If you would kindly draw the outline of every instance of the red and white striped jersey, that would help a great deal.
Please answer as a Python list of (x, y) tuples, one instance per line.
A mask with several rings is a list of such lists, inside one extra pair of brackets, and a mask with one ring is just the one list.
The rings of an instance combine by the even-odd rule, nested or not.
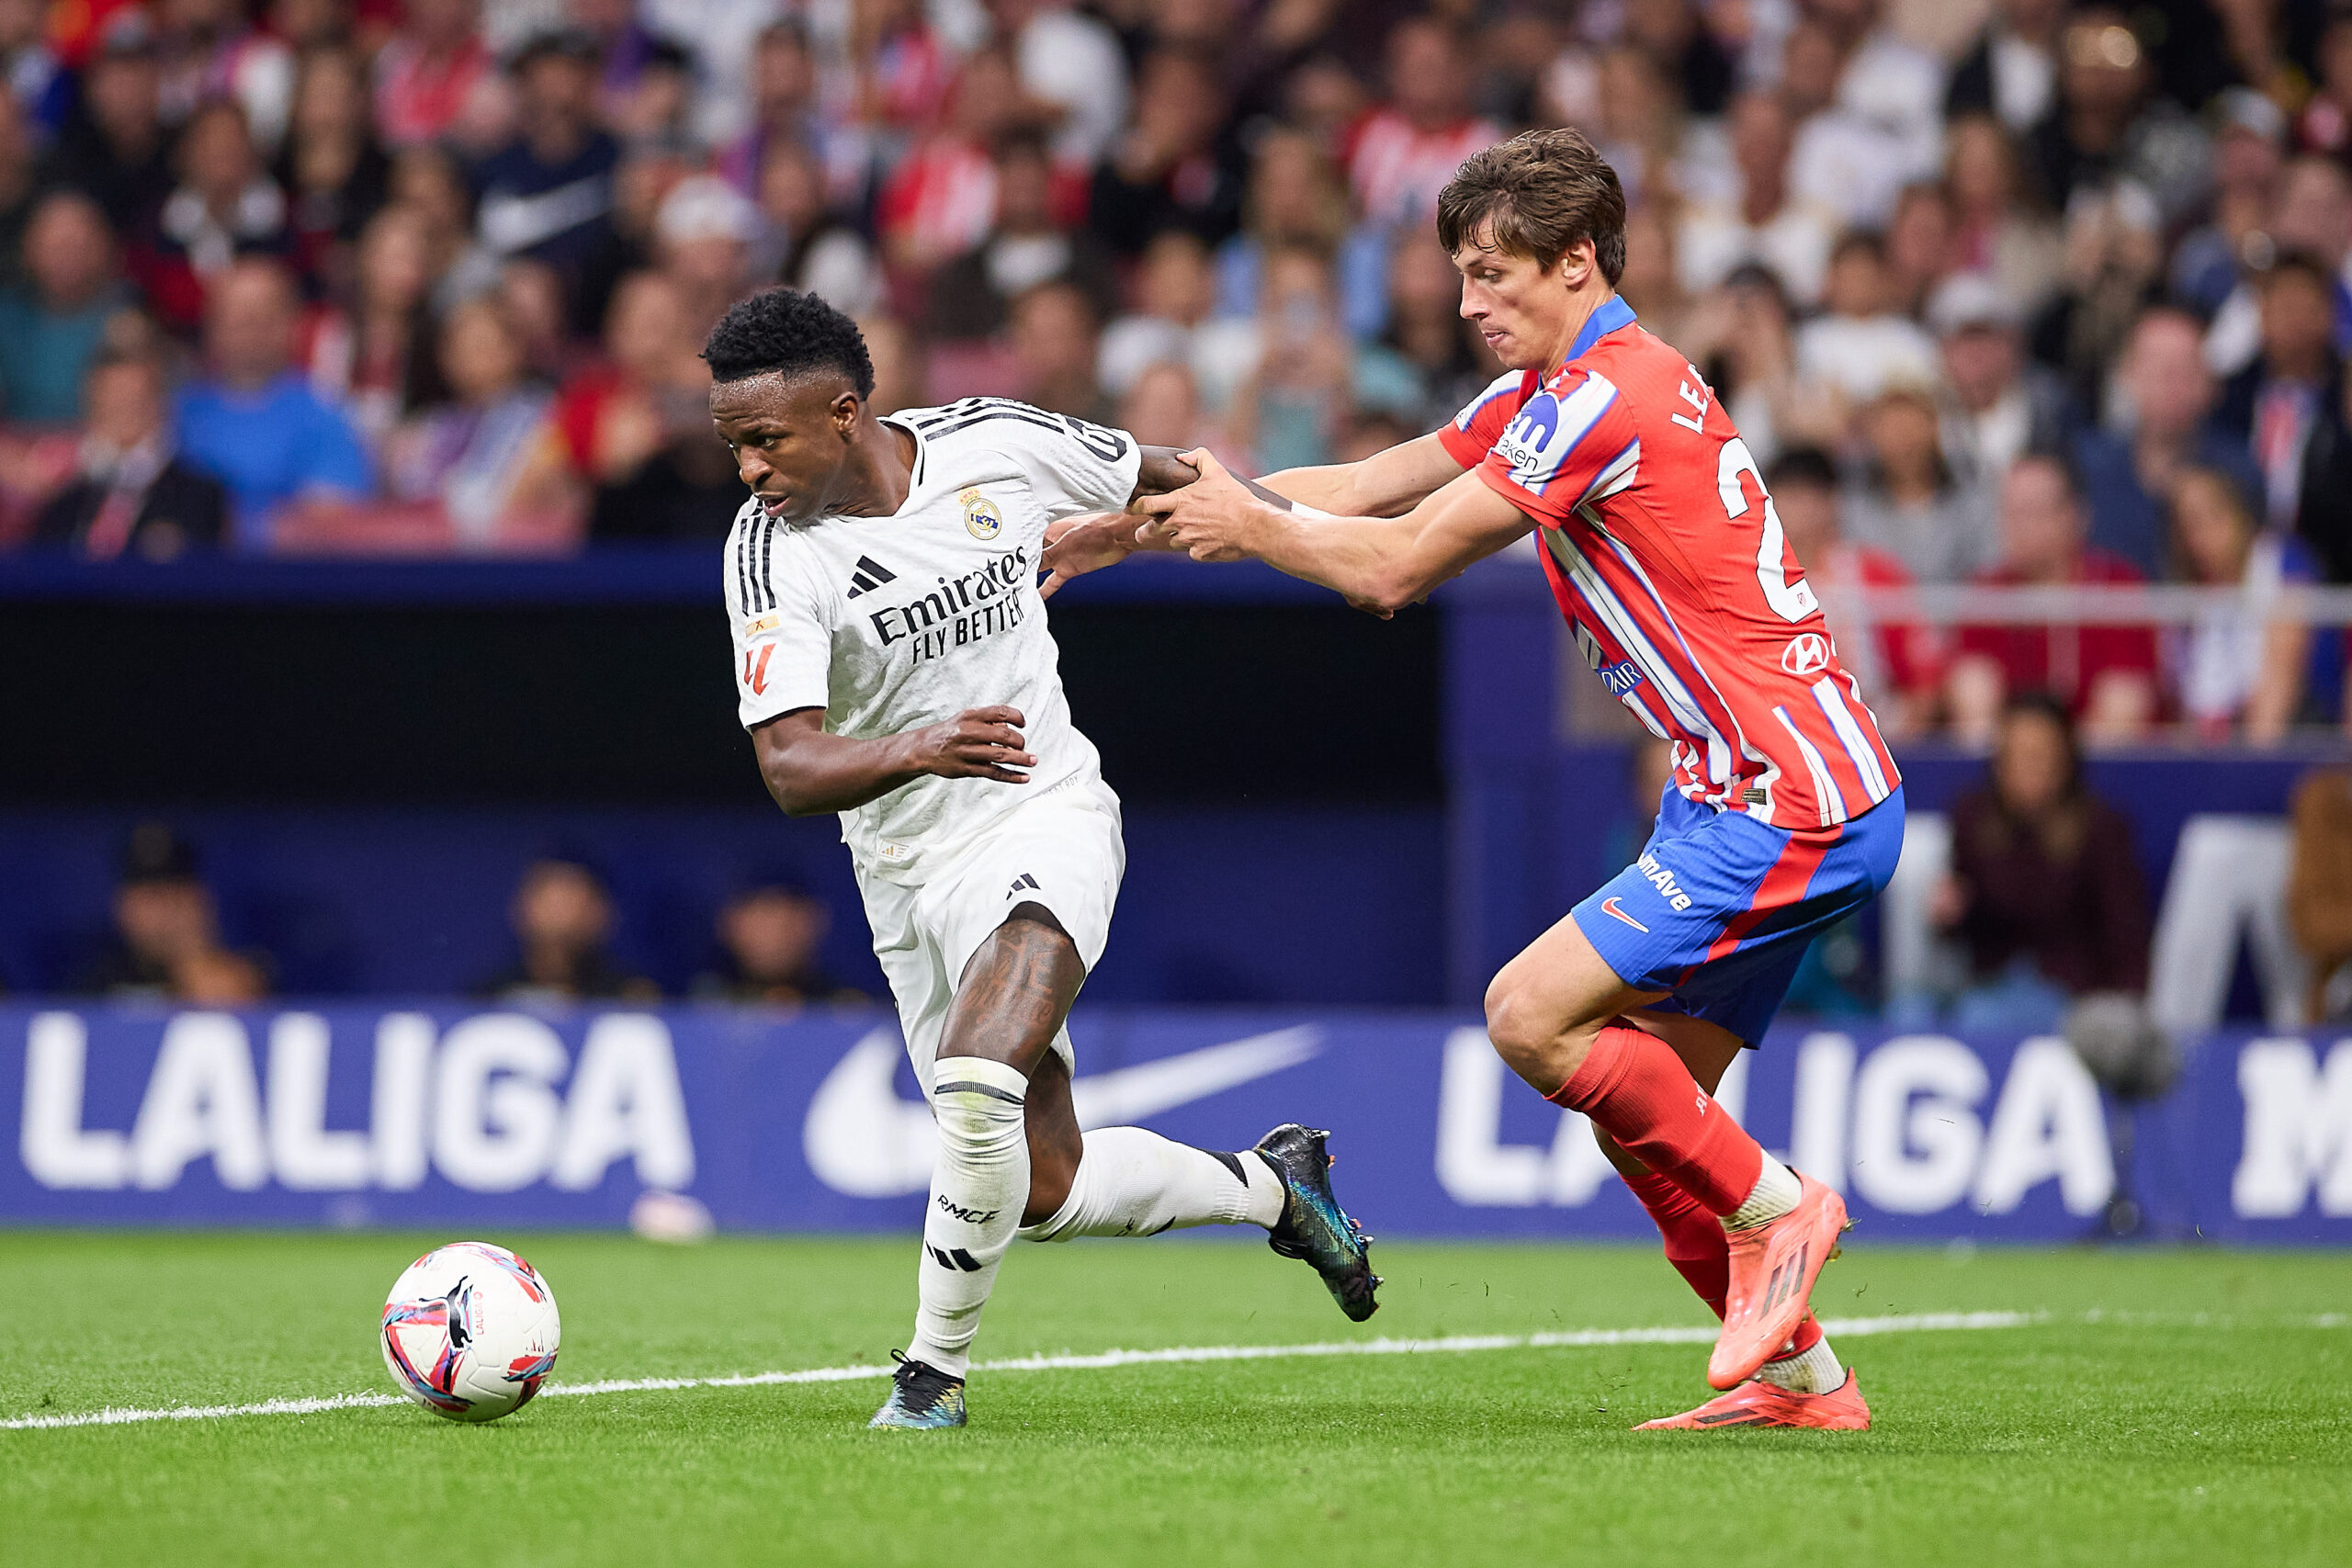
[(1612, 297), (1589, 320), (1556, 373), (1516, 372), (1496, 380), (1440, 434), (1450, 455), (1535, 521), (1545, 572), (1589, 664), (1653, 733), (1674, 742), (1677, 785), (1689, 799), (1791, 830), (1824, 829), (1866, 813), (1898, 786), (1898, 770), (1852, 677), (1841, 668), (1825, 620), (1784, 535), (1755, 460), (1696, 367), (1636, 323), (1632, 309)]

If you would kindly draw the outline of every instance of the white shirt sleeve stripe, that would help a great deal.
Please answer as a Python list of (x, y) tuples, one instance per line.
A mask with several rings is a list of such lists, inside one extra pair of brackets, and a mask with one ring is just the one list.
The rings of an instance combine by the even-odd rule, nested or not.
[(1885, 799), (1892, 792), (1876, 753), (1854, 719), (1832, 679), (1826, 676), (1809, 688), (1857, 770), (1872, 806)]
[(1793, 723), (1784, 705), (1775, 705), (1773, 712), (1797, 746), (1810, 773), (1819, 807), (1820, 826), (1826, 828), (1845, 822), (1848, 818), (1841, 794), (1829, 774), (1825, 758)]

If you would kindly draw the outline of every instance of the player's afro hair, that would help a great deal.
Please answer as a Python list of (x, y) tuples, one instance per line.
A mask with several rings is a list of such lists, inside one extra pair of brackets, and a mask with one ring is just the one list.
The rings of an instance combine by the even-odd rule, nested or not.
[(715, 381), (725, 383), (769, 373), (790, 375), (830, 369), (838, 370), (851, 381), (861, 400), (871, 396), (875, 378), (870, 355), (858, 328), (851, 318), (814, 294), (774, 287), (731, 305), (709, 334), (703, 352)]

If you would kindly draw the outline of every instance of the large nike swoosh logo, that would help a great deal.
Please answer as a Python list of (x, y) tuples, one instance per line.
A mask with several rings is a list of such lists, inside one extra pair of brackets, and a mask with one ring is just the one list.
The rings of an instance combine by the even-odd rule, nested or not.
[[(899, 1099), (892, 1079), (905, 1051), (897, 1031), (885, 1025), (860, 1038), (828, 1074), (810, 1103), (803, 1126), (804, 1156), (817, 1179), (843, 1195), (871, 1198), (893, 1197), (927, 1190), (936, 1150), (935, 1128), (926, 1102)], [(1322, 1029), (1303, 1024), (1079, 1078), (1072, 1082), (1073, 1105), (1082, 1128), (1128, 1124), (1275, 1073), (1309, 1059), (1322, 1049)]]

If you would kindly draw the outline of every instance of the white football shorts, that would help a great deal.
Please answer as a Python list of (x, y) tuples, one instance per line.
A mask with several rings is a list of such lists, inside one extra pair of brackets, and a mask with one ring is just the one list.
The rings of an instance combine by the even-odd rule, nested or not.
[[(921, 885), (862, 878), (862, 892), (876, 954), (893, 993), (916, 1079), (929, 1097), (933, 1064), (956, 987), (969, 960), (1017, 906), (1032, 902), (1048, 909), (1073, 941), (1090, 975), (1103, 952), (1125, 861), (1117, 796), (1097, 779), (1080, 778), (995, 817), (963, 851), (936, 863)], [(1074, 1052), (1065, 1027), (1051, 1047), (1075, 1073)]]

